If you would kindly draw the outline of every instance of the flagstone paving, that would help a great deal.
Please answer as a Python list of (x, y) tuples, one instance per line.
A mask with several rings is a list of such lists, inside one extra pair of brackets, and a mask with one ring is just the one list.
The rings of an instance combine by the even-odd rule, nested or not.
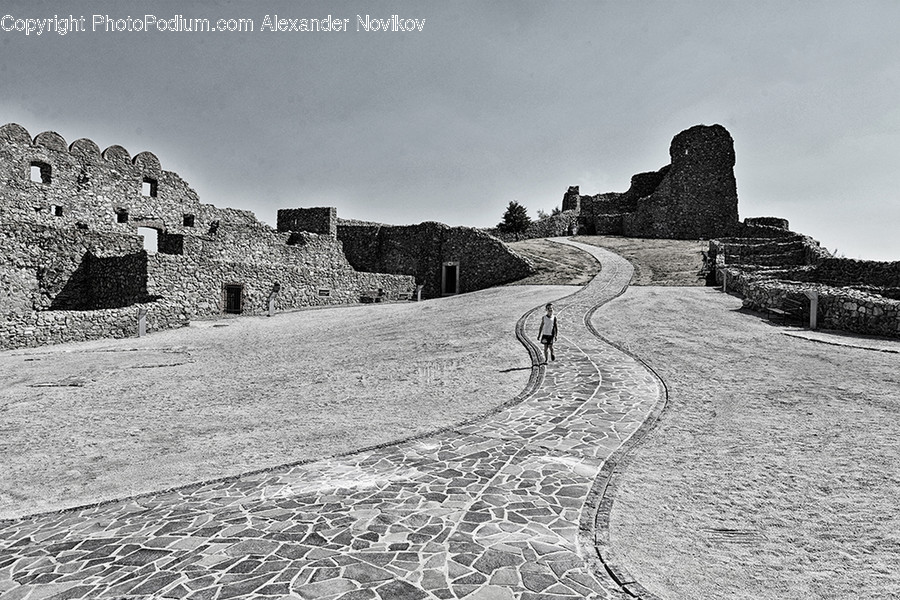
[[(627, 261), (598, 248), (576, 244), (601, 260), (603, 271), (583, 290), (556, 302), (560, 331), (556, 361), (535, 368), (534, 387), (524, 400), (485, 418), (422, 438), (346, 456), (79, 509), (0, 523), (0, 600), (124, 598), (223, 599), (231, 598), (374, 599), (568, 600), (629, 597), (597, 560), (593, 513), (597, 511), (597, 482), (610, 473), (607, 461), (636, 432), (659, 404), (662, 389), (653, 375), (632, 358), (603, 342), (586, 325), (592, 310), (624, 290), (633, 274)], [(520, 319), (520, 332), (534, 341), (542, 306)], [(529, 351), (537, 361), (536, 347), (530, 342)]]

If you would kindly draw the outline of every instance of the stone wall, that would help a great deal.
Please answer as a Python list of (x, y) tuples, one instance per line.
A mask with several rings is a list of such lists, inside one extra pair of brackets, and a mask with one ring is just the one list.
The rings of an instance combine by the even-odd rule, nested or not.
[(180, 307), (166, 300), (144, 304), (136, 304), (128, 307), (83, 311), (33, 311), (6, 313), (0, 321), (0, 341), (3, 349), (39, 346), (49, 344), (106, 338), (136, 337), (138, 330), (138, 310), (147, 310), (147, 332), (187, 326), (189, 320)]
[(794, 282), (776, 279), (763, 278), (738, 270), (729, 270), (729, 289), (740, 294), (745, 308), (763, 312), (770, 308), (783, 308), (787, 298), (806, 307), (806, 316), (808, 317), (810, 302), (806, 292), (816, 291), (818, 295), (817, 306), (817, 327), (871, 335), (900, 337), (900, 300), (888, 298), (879, 295), (844, 287), (836, 287), (814, 282)]
[(819, 243), (805, 235), (793, 234), (775, 237), (751, 238), (723, 238), (710, 241), (709, 252), (712, 257), (721, 256), (728, 265), (756, 266), (768, 266), (807, 265), (816, 263), (828, 253), (817, 244)]
[[(834, 257), (811, 238), (770, 225), (744, 229), (745, 232), (766, 233), (768, 237), (748, 238), (729, 238), (711, 241), (709, 255), (715, 265), (715, 282), (720, 286), (727, 280), (727, 291), (741, 295), (745, 308), (764, 312), (771, 308), (784, 309), (787, 299), (807, 307), (807, 320), (810, 303), (806, 292), (818, 292), (817, 327), (864, 334), (900, 337), (900, 262), (861, 261)], [(779, 235), (772, 235), (772, 228), (779, 231)]]
[[(101, 152), (95, 143), (84, 138), (69, 145), (57, 133), (45, 132), (32, 139), (22, 126), (11, 124), (0, 127), (0, 286), (0, 349), (76, 340), (135, 335), (137, 308), (146, 311), (148, 331), (185, 325), (192, 318), (216, 318), (226, 311), (226, 290), (239, 300), (241, 314), (265, 314), (272, 292), (277, 311), (308, 306), (358, 302), (376, 293), (383, 299), (410, 298), (416, 293), (413, 276), (357, 272), (352, 268), (335, 236), (336, 217), (334, 208), (301, 209), (292, 213), (294, 227), (302, 225), (320, 233), (299, 230), (277, 231), (260, 222), (250, 212), (201, 204), (195, 192), (176, 174), (161, 169), (157, 157), (145, 151), (132, 158), (124, 148), (114, 145)], [(142, 226), (158, 231), (157, 250), (144, 251)]]
[(515, 253), (500, 240), (482, 231), (464, 227), (450, 227), (441, 223), (431, 222), (407, 226), (396, 226), (339, 221), (337, 235), (351, 264), (359, 271), (405, 274), (414, 276), (417, 283), (423, 286), (423, 297), (439, 297), (446, 291), (442, 288), (444, 263), (457, 263), (459, 283), (457, 293), (471, 292), (522, 278), (534, 272), (534, 267), (528, 260)]
[(326, 235), (336, 239), (337, 225), (337, 212), (335, 207), (317, 207), (311, 208), (280, 209), (277, 213), (277, 231), (304, 231)]
[(789, 223), (787, 219), (776, 217), (754, 217), (750, 218), (745, 218), (743, 222), (744, 225), (750, 227), (773, 227), (778, 229), (787, 230), (789, 229)]
[(889, 262), (879, 261), (870, 261), (833, 257), (822, 259), (813, 270), (790, 272), (790, 278), (800, 281), (813, 281), (825, 283), (832, 286), (862, 286), (896, 288), (900, 286), (900, 261)]
[[(175, 234), (193, 235), (206, 231), (220, 221), (252, 225), (258, 223), (251, 212), (232, 209), (219, 209), (211, 205), (201, 204), (195, 191), (175, 173), (163, 170), (156, 156), (149, 152), (141, 152), (132, 159), (126, 149), (114, 145), (101, 152), (93, 141), (82, 138), (67, 146), (65, 140), (54, 132), (43, 132), (32, 140), (25, 129), (15, 124), (0, 126), (0, 184), (3, 196), (0, 200), (0, 223), (25, 222), (65, 228), (81, 226), (91, 230), (137, 233), (137, 227), (149, 227)], [(31, 181), (31, 165), (35, 163), (46, 165), (50, 173), (49, 183)]]

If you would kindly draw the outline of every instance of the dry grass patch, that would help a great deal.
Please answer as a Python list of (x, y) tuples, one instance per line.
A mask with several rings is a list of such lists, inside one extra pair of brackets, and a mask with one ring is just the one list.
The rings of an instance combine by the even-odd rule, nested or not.
[(629, 260), (636, 270), (631, 285), (688, 286), (705, 286), (705, 278), (698, 274), (703, 264), (701, 252), (708, 248), (708, 241), (629, 238), (616, 236), (578, 236), (570, 239), (580, 242), (605, 248)]
[(555, 243), (542, 238), (521, 241), (508, 244), (514, 251), (530, 259), (538, 270), (536, 274), (509, 284), (514, 285), (586, 285), (600, 270), (601, 266), (599, 262), (590, 255), (571, 246)]

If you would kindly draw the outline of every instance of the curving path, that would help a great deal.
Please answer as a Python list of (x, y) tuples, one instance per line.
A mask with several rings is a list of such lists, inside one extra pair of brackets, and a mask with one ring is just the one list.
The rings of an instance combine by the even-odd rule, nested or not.
[[(0, 523), (0, 599), (151, 598), (220, 599), (228, 598), (417, 599), (466, 598), (470, 600), (620, 598), (640, 595), (641, 589), (610, 563), (600, 564), (598, 552), (606, 558), (604, 523), (609, 501), (602, 499), (615, 461), (637, 431), (658, 412), (663, 394), (657, 379), (637, 361), (601, 340), (588, 323), (592, 310), (625, 290), (633, 272), (628, 261), (599, 248), (556, 239), (589, 251), (603, 263), (602, 272), (580, 292), (556, 302), (561, 327), (556, 362), (535, 368), (524, 400), (481, 420), (418, 439), (342, 457), (70, 511)], [(521, 318), (519, 331), (534, 340), (541, 306)], [(530, 341), (525, 344), (535, 359), (537, 350)]]

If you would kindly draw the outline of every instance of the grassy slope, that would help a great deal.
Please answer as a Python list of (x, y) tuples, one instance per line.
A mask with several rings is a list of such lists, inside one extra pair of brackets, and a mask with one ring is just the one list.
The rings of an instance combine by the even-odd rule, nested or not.
[[(613, 236), (578, 236), (573, 239), (580, 242), (603, 247), (624, 257), (632, 263), (635, 269), (632, 285), (686, 286), (704, 286), (703, 277), (698, 274), (702, 264), (701, 252), (707, 248), (707, 242), (688, 240), (663, 240), (628, 238)], [(595, 259), (570, 247), (554, 243), (544, 239), (532, 239), (508, 244), (517, 252), (531, 259), (539, 271), (536, 275), (514, 282), (518, 285), (540, 284), (583, 285), (599, 271), (600, 266)]]

